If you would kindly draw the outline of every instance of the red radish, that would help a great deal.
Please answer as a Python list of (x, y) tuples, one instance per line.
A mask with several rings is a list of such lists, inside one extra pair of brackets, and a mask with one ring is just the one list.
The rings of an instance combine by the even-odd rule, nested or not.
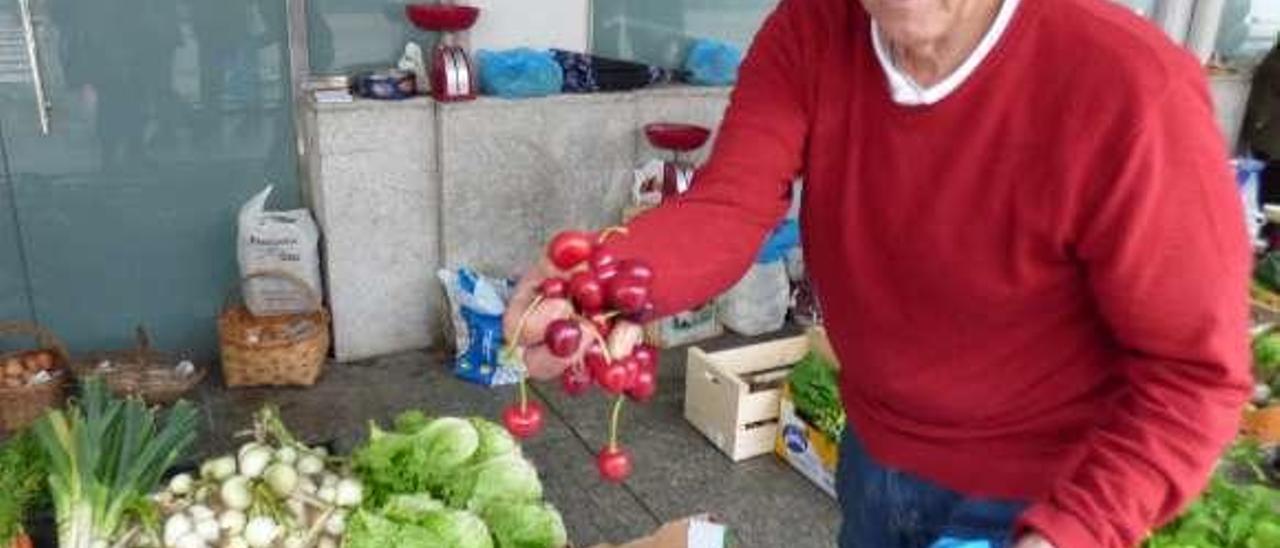
[(547, 250), (547, 257), (556, 267), (562, 270), (572, 269), (590, 257), (594, 247), (592, 235), (587, 232), (570, 230), (558, 233), (551, 241)]
[(617, 257), (607, 250), (603, 248), (597, 247), (592, 252), (589, 259), (589, 267), (594, 271), (599, 271), (604, 267), (610, 265), (617, 265), (618, 261)]
[(571, 356), (576, 352), (582, 341), (582, 329), (575, 320), (567, 319), (553, 320), (547, 327), (544, 342), (553, 355), (560, 358), (566, 358)]
[(625, 480), (632, 473), (632, 462), (630, 454), (620, 446), (610, 445), (602, 449), (597, 456), (597, 468), (602, 478), (609, 481), (619, 483)]
[(582, 363), (578, 363), (565, 370), (561, 376), (561, 385), (565, 393), (571, 396), (578, 396), (586, 392), (591, 386), (592, 378)]
[(621, 394), (626, 390), (632, 379), (632, 373), (627, 367), (618, 361), (616, 361), (598, 370), (595, 380), (606, 392), (616, 395)]
[(534, 435), (543, 427), (543, 415), (541, 407), (535, 401), (528, 401), (524, 408), (518, 402), (510, 405), (503, 412), (503, 422), (508, 431), (517, 438), (524, 439)]
[(538, 287), (538, 292), (543, 298), (550, 299), (556, 299), (566, 297), (568, 289), (568, 282), (560, 278), (547, 278), (540, 283)]
[(605, 357), (603, 348), (597, 343), (592, 342), (588, 347), (583, 356), (583, 363), (587, 372), (593, 378), (597, 379), (601, 378), (604, 369), (608, 366), (608, 362)]
[(621, 262), (620, 269), (621, 274), (635, 279), (646, 285), (652, 282), (654, 275), (652, 269), (647, 265), (639, 261), (627, 260)]
[(656, 371), (659, 363), (659, 357), (657, 349), (652, 346), (646, 344), (642, 344), (635, 347), (632, 352), (632, 356), (636, 359), (642, 371)]
[(595, 312), (602, 308), (605, 300), (603, 290), (600, 283), (590, 272), (580, 272), (573, 275), (569, 283), (569, 292), (577, 306), (585, 312)]
[(627, 314), (640, 312), (649, 299), (649, 288), (637, 279), (626, 276), (617, 276), (608, 282), (607, 291), (609, 304), (618, 310)]
[(656, 392), (657, 386), (657, 382), (656, 373), (650, 369), (641, 368), (638, 372), (626, 393), (630, 398), (638, 402), (646, 402), (651, 399)]

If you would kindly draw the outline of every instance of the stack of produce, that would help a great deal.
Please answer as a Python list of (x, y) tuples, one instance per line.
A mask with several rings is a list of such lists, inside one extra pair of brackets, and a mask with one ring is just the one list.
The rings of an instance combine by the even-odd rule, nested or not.
[(200, 548), (208, 546), (231, 548), (262, 548), (279, 545), (284, 548), (335, 547), (340, 544), (348, 511), (359, 506), (363, 500), (363, 488), (360, 481), (343, 471), (343, 459), (329, 459), (326, 449), (303, 445), (286, 429), (274, 408), (266, 407), (255, 416), (254, 440), (241, 446), (236, 454), (209, 459), (200, 466), (198, 476), (179, 474), (170, 479), (167, 490), (154, 496), (165, 518), (161, 541), (166, 548)]
[(801, 361), (796, 364), (787, 379), (797, 412), (803, 419), (834, 440), (839, 440), (845, 427), (845, 415), (838, 390), (838, 375), (835, 367), (815, 352), (810, 352)]
[(37, 350), (6, 358), (0, 366), (1, 386), (9, 388), (15, 388), (40, 384), (52, 381), (56, 372), (56, 359), (54, 353), (48, 350)]
[[(610, 481), (621, 481), (630, 475), (632, 468), (631, 455), (618, 442), (618, 422), (622, 405), (626, 398), (639, 402), (649, 401), (657, 390), (658, 352), (643, 343), (643, 323), (652, 318), (654, 306), (649, 293), (654, 274), (650, 267), (638, 261), (620, 260), (602, 245), (612, 234), (625, 234), (625, 229), (615, 228), (604, 231), (598, 236), (588, 232), (567, 231), (557, 234), (548, 245), (546, 257), (564, 276), (546, 278), (538, 287), (538, 295), (525, 312), (507, 351), (508, 361), (519, 363), (518, 349), (541, 342), (555, 356), (566, 359), (581, 355), (560, 377), (565, 393), (575, 396), (585, 393), (595, 381), (607, 394), (618, 396), (612, 409), (608, 442), (597, 455), (597, 466), (601, 476)], [(504, 411), (503, 421), (510, 433), (522, 438), (536, 434), (542, 426), (542, 409), (528, 398), (525, 382), (520, 383), (519, 400)], [(537, 310), (556, 316), (569, 316), (551, 322), (541, 334), (526, 330), (526, 320)]]
[(559, 512), (542, 500), (543, 490), (535, 468), (522, 455), (514, 439), (501, 426), (479, 418), (442, 417), (429, 419), (417, 411), (399, 415), (391, 432), (372, 424), (369, 441), (352, 456), (355, 468), (367, 487), (368, 495), (362, 508), (352, 515), (346, 530), (345, 545), (349, 548), (384, 548), (390, 546), (421, 548), (444, 546), (459, 548), (559, 548), (567, 546), (567, 536)]

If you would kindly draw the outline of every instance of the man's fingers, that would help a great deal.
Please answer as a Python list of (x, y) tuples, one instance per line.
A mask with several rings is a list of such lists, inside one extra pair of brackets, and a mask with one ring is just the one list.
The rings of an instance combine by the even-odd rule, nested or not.
[(548, 380), (556, 378), (574, 362), (570, 360), (555, 357), (545, 345), (537, 345), (526, 349), (524, 355), (524, 362), (530, 377), (539, 380)]
[(530, 346), (539, 344), (543, 341), (547, 327), (553, 321), (572, 317), (574, 313), (572, 304), (564, 299), (549, 299), (541, 302), (529, 313), (522, 332), (519, 336), (518, 343), (522, 346)]

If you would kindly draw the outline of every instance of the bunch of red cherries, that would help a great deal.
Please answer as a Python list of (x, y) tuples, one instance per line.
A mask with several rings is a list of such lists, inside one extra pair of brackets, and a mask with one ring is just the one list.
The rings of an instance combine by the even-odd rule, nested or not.
[[(629, 398), (638, 402), (648, 401), (657, 390), (658, 351), (644, 342), (643, 323), (653, 318), (654, 306), (650, 298), (650, 287), (654, 274), (648, 266), (638, 261), (619, 259), (601, 245), (611, 236), (626, 233), (624, 228), (611, 228), (597, 234), (574, 230), (561, 232), (552, 239), (546, 251), (548, 260), (567, 277), (549, 277), (538, 285), (537, 295), (520, 320), (508, 350), (515, 352), (529, 316), (539, 307), (558, 300), (569, 304), (573, 311), (571, 317), (554, 320), (546, 326), (543, 342), (551, 354), (559, 358), (573, 358), (586, 343), (581, 355), (560, 377), (562, 389), (571, 396), (578, 396), (588, 391), (594, 383), (607, 393), (617, 397), (612, 409), (608, 444), (597, 454), (597, 468), (604, 479), (620, 483), (632, 472), (632, 457), (618, 442), (618, 421), (623, 402)], [(518, 400), (504, 410), (503, 421), (507, 429), (517, 438), (528, 438), (542, 428), (542, 408), (528, 399), (526, 384), (522, 377)]]

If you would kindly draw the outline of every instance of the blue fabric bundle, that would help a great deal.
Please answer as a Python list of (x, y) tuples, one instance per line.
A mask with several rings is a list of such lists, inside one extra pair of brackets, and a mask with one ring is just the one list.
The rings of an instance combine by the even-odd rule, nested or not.
[(508, 98), (524, 98), (545, 96), (559, 93), (563, 85), (563, 70), (551, 52), (526, 48), (499, 51), (481, 50), (477, 53), (479, 68), (478, 74), (481, 89), (484, 94)]
[(686, 57), (684, 68), (687, 73), (686, 80), (692, 84), (712, 86), (727, 86), (736, 83), (738, 68), (742, 61), (742, 51), (734, 45), (710, 39), (699, 39), (694, 41)]

